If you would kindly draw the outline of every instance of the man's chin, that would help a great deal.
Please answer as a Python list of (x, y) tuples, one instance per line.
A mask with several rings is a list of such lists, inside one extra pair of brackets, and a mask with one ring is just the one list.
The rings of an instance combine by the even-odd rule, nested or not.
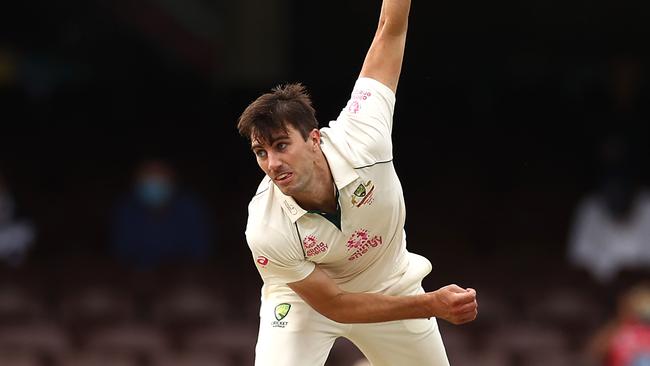
[(285, 185), (281, 185), (274, 182), (274, 183), (279, 190), (285, 195), (290, 196), (292, 196), (293, 189), (291, 189), (291, 186)]

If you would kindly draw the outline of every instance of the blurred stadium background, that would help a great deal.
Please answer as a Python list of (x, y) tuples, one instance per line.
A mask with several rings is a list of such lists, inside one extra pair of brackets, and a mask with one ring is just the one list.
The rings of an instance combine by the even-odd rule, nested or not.
[[(28, 219), (36, 234), (23, 261), (5, 261), (0, 268), (0, 366), (136, 365), (251, 365), (253, 360), (260, 281), (243, 237), (247, 204), (261, 177), (245, 140), (236, 135), (235, 120), (248, 102), (282, 81), (301, 81), (310, 89), (321, 123), (334, 119), (346, 101), (375, 28), (380, 1), (200, 0), (147, 0), (31, 1), (3, 3), (0, 21), (0, 174), (13, 195), (17, 217)], [(605, 283), (566, 260), (573, 217), (581, 200), (598, 188), (605, 170), (599, 159), (602, 143), (614, 136), (627, 143), (628, 171), (641, 188), (649, 183), (648, 120), (648, 3), (640, 1), (500, 1), (494, 2), (414, 1), (404, 68), (398, 94), (394, 134), (395, 164), (406, 192), (408, 248), (431, 259), (435, 268), (424, 284), (430, 290), (451, 282), (478, 288), (480, 312), (478, 321), (458, 328), (440, 321), (452, 365), (598, 365), (584, 355), (592, 338), (615, 314), (620, 292), (648, 277), (649, 266), (624, 270)], [(210, 212), (211, 252), (204, 262), (167, 262), (146, 270), (130, 268), (110, 253), (111, 217), (116, 201), (130, 189), (136, 163), (154, 156), (174, 165), (179, 183), (199, 196)], [(327, 365), (352, 365), (359, 356), (349, 344), (336, 345)]]

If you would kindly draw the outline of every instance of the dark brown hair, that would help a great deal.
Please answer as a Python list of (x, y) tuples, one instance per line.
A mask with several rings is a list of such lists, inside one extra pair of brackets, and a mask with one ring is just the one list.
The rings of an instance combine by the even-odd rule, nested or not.
[(318, 128), (318, 123), (315, 117), (315, 111), (312, 105), (310, 97), (302, 84), (295, 83), (276, 86), (270, 93), (264, 94), (251, 103), (240, 116), (237, 127), (240, 134), (248, 139), (256, 139), (267, 143), (271, 141), (273, 134), (279, 131), (287, 132), (287, 124), (298, 130), (306, 141), (312, 129)]

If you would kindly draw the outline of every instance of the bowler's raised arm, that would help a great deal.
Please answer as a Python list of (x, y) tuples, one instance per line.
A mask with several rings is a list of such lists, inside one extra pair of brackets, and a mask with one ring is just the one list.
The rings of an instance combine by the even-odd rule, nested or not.
[(384, 0), (382, 6), (378, 27), (373, 40), (366, 57), (360, 73), (360, 77), (367, 77), (375, 79), (392, 89), (394, 93), (396, 91), (401, 69), (405, 47), (409, 13), (411, 0)]

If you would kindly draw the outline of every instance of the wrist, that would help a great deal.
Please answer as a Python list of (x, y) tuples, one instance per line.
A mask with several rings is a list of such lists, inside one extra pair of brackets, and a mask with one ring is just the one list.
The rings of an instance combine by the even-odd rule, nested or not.
[(421, 317), (426, 318), (433, 317), (437, 317), (437, 307), (436, 305), (438, 302), (436, 291), (428, 292), (421, 295), (422, 302), (421, 302), (420, 306), (422, 313)]

